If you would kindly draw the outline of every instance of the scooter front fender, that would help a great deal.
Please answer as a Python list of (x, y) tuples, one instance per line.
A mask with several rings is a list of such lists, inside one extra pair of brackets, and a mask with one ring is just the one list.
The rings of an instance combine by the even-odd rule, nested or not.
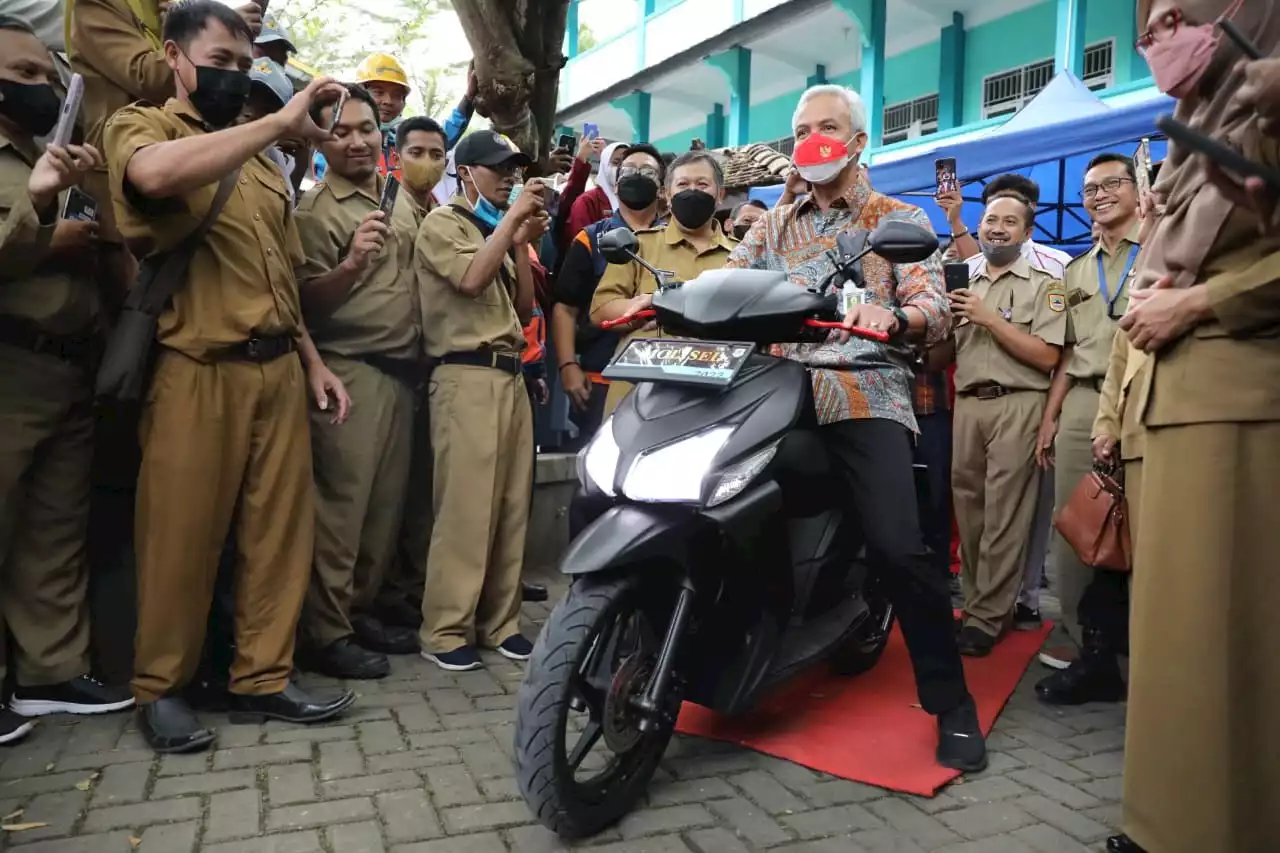
[(674, 535), (677, 530), (699, 522), (698, 513), (689, 507), (628, 504), (611, 507), (581, 532), (570, 546), (561, 563), (561, 572), (571, 576), (585, 575), (647, 560), (664, 559), (684, 565), (687, 561), (687, 536)]

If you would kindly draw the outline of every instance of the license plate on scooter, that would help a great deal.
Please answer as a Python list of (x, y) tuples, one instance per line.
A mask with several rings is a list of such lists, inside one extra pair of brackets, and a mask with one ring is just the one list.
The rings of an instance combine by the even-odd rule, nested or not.
[(603, 372), (605, 379), (632, 382), (652, 382), (714, 388), (725, 388), (732, 384), (752, 352), (751, 345), (738, 342), (697, 341), (681, 339), (638, 338), (630, 341)]

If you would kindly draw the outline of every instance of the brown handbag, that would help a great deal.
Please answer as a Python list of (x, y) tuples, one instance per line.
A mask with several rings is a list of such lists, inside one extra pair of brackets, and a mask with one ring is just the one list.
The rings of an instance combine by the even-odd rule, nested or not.
[(1132, 554), (1127, 503), (1122, 482), (1115, 477), (1115, 467), (1095, 464), (1094, 469), (1082, 479), (1055, 519), (1055, 527), (1085, 564), (1097, 568), (1127, 572), (1132, 570)]

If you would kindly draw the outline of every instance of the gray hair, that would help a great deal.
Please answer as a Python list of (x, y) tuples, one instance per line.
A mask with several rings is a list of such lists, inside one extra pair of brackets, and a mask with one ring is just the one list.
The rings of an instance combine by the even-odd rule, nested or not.
[(849, 111), (851, 122), (851, 128), (854, 133), (866, 132), (867, 117), (865, 104), (859, 93), (850, 88), (834, 84), (819, 84), (809, 88), (802, 93), (793, 116), (792, 125), (793, 132), (799, 121), (800, 115), (806, 104), (815, 97), (824, 96), (836, 96), (844, 101)]
[(704, 149), (696, 149), (685, 152), (674, 159), (667, 168), (667, 185), (669, 189), (675, 179), (675, 173), (680, 168), (694, 163), (705, 162), (709, 164), (717, 187), (722, 189), (724, 185), (724, 173), (722, 165), (717, 157)]

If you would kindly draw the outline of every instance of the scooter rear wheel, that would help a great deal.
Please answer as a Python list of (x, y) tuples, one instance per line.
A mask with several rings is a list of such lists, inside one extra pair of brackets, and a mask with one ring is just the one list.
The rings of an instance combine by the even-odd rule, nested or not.
[[(540, 822), (566, 840), (597, 834), (629, 812), (646, 789), (672, 735), (679, 701), (673, 690), (668, 713), (649, 730), (642, 732), (629, 700), (643, 691), (659, 650), (664, 626), (651, 624), (655, 593), (663, 592), (649, 575), (578, 579), (544, 624), (519, 692), (515, 739), (516, 771), (521, 794)], [(580, 731), (569, 721), (585, 711)], [(590, 750), (597, 745), (605, 746), (600, 759)], [(584, 779), (578, 773), (599, 770)]]

